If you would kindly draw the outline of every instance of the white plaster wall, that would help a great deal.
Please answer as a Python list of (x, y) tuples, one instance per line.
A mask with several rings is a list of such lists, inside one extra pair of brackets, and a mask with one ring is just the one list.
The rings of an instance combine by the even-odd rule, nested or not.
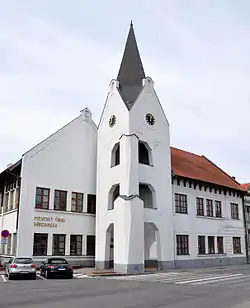
[[(67, 210), (69, 211), (71, 207), (71, 192), (79, 192), (92, 194), (96, 194), (96, 158), (97, 130), (95, 125), (91, 119), (91, 113), (86, 117), (84, 111), (80, 116), (51, 136), (26, 153), (23, 157), (21, 177), (22, 177), (20, 201), (20, 214), (17, 247), (17, 253), (20, 254), (32, 255), (33, 245), (33, 232), (64, 233), (94, 234), (95, 226), (95, 219), (93, 215), (79, 214), (63, 212), (53, 212), (54, 198), (54, 189), (64, 190), (68, 191)], [(59, 216), (65, 218), (65, 223), (55, 228), (35, 228), (33, 222), (38, 213), (41, 216)], [(35, 194), (37, 186), (46, 188), (50, 188), (50, 210), (35, 210)], [(86, 195), (84, 195), (85, 199), (85, 208), (86, 206)]]
[[(153, 80), (147, 77), (144, 81), (145, 86), (130, 112), (130, 133), (135, 133), (139, 138), (139, 139), (148, 143), (152, 150), (152, 159), (153, 167), (141, 164), (139, 164), (139, 182), (144, 183), (148, 183), (152, 185), (155, 191), (156, 203), (157, 209), (144, 209), (144, 218), (145, 222), (153, 222), (159, 230), (160, 244), (161, 246), (159, 260), (162, 261), (169, 261), (174, 259), (173, 250), (173, 236), (172, 201), (171, 172), (170, 140), (169, 133), (169, 124), (154, 89)], [(155, 118), (155, 125), (153, 126), (148, 125), (145, 119), (146, 113), (151, 113)], [(152, 250), (152, 255), (156, 255), (155, 254)]]
[[(244, 228), (243, 221), (242, 202), (241, 198), (227, 194), (226, 197), (223, 192), (220, 194), (213, 191), (209, 193), (209, 188), (206, 192), (202, 187), (201, 191), (197, 185), (196, 189), (189, 188), (188, 184), (184, 188), (182, 180), (178, 186), (175, 181), (173, 185), (173, 206), (172, 210), (174, 222), (174, 230), (173, 237), (175, 242), (176, 235), (189, 235), (189, 256), (175, 256), (176, 260), (179, 260), (208, 258), (208, 256), (198, 256), (198, 235), (213, 236), (224, 236), (224, 257), (240, 257), (244, 256), (245, 250)], [(204, 216), (200, 217), (196, 215), (196, 197), (204, 198), (204, 210), (206, 214), (206, 206), (205, 199), (209, 199), (213, 200), (213, 206), (215, 200), (222, 201), (222, 218), (208, 217)], [(187, 194), (188, 214), (181, 214), (175, 213), (175, 193)], [(233, 236), (241, 237), (241, 242), (242, 254), (233, 254), (233, 247), (232, 238)], [(239, 204), (239, 220), (231, 219), (231, 209), (230, 202)], [(216, 237), (215, 239), (215, 249), (217, 249)], [(210, 255), (211, 259), (217, 256), (215, 255)], [(206, 250), (208, 245), (206, 241)], [(215, 209), (214, 214), (215, 216)]]
[[(112, 81), (110, 87), (108, 97), (103, 112), (98, 129), (97, 163), (97, 202), (96, 225), (96, 261), (105, 261), (106, 231), (110, 223), (114, 222), (114, 216), (113, 211), (107, 211), (108, 201), (108, 193), (112, 185), (120, 183), (122, 175), (122, 166), (120, 165), (111, 168), (111, 153), (114, 145), (118, 142), (122, 134), (128, 134), (129, 130), (129, 113), (116, 87), (117, 85), (117, 81)], [(116, 115), (116, 124), (111, 129), (109, 125), (109, 120), (112, 115)]]
[(8, 230), (11, 234), (16, 233), (16, 229), (17, 215), (17, 210), (14, 210), (3, 214), (3, 218), (1, 214), (0, 217), (1, 222), (0, 224), (1, 226), (1, 230)]

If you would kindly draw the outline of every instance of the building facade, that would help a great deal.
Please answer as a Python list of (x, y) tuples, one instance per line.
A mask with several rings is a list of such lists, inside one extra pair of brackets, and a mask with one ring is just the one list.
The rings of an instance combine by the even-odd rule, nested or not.
[(80, 116), (23, 155), (22, 159), (14, 165), (10, 166), (0, 174), (0, 186), (2, 211), (0, 228), (9, 230), (11, 234), (7, 244), (1, 244), (1, 252), (5, 255), (32, 255), (37, 263), (51, 255), (65, 255), (72, 264), (90, 266), (94, 264), (97, 269), (114, 268), (115, 272), (128, 273), (142, 273), (147, 265), (161, 269), (232, 264), (238, 264), (246, 262), (245, 245), (246, 241), (244, 220), (243, 201), (245, 191), (235, 180), (204, 157), (170, 147), (169, 123), (155, 91), (153, 80), (145, 75), (132, 24), (131, 25), (118, 76), (111, 81), (107, 98), (98, 127), (93, 121), (90, 110), (86, 108), (82, 111)]

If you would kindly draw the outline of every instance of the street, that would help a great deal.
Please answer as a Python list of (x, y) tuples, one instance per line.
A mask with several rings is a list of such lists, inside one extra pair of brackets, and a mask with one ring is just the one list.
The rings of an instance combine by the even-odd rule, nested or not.
[(225, 268), (175, 271), (137, 276), (126, 276), (99, 278), (86, 278), (84, 275), (76, 274), (74, 279), (70, 280), (64, 279), (57, 279), (47, 280), (38, 278), (37, 281), (22, 280), (6, 281), (0, 277), (0, 308), (10, 307), (15, 308), (21, 307), (34, 308), (69, 308), (100, 308), (127, 308), (131, 307), (156, 308), (209, 308), (213, 307), (226, 308), (246, 308), (250, 306), (250, 267), (245, 265)]

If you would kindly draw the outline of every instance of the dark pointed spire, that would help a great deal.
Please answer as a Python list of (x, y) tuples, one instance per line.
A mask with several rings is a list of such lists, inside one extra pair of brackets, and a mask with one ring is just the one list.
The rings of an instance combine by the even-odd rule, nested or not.
[(133, 105), (133, 104), (137, 98), (142, 88), (142, 81), (145, 77), (145, 75), (137, 44), (133, 27), (133, 24), (131, 20), (130, 28), (126, 43), (124, 52), (117, 79), (118, 79), (120, 86), (120, 92), (123, 99), (129, 110)]

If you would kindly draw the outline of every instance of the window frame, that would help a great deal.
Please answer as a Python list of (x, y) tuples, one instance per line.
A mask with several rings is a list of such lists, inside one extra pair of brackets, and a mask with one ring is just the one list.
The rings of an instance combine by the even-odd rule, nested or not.
[(188, 214), (188, 199), (186, 194), (176, 193), (175, 194), (175, 213), (182, 214)]
[[(224, 237), (220, 236), (217, 236), (217, 253), (220, 254), (224, 254)], [(220, 241), (221, 239), (221, 243)]]
[(236, 203), (232, 203), (232, 202), (230, 203), (231, 209), (231, 219), (238, 220), (239, 220), (239, 205)]
[(176, 255), (178, 256), (189, 255), (189, 235), (185, 234), (179, 234), (177, 235), (176, 236)]
[[(65, 255), (66, 247), (66, 234), (53, 234), (52, 241), (52, 255), (55, 256), (61, 256)], [(60, 253), (61, 248), (60, 247), (60, 241), (61, 243), (60, 239), (63, 239), (62, 243), (63, 242), (64, 244), (63, 251), (64, 252)], [(59, 240), (58, 241), (56, 244), (58, 244), (58, 247), (55, 248), (55, 239), (57, 236)], [(59, 253), (56, 253), (57, 252)]]
[[(82, 256), (83, 240), (83, 235), (77, 234), (70, 234), (70, 256)], [(73, 244), (76, 244), (75, 249), (72, 249)], [(80, 243), (80, 247), (78, 247), (78, 243)], [(75, 241), (73, 241), (73, 238), (75, 238)], [(80, 239), (80, 240), (77, 239), (81, 238)]]
[(215, 200), (215, 217), (218, 218), (222, 218), (222, 202), (219, 200)]
[[(35, 209), (42, 209), (47, 210), (49, 209), (50, 199), (50, 189), (48, 188), (38, 186), (37, 188), (36, 186), (35, 203)], [(41, 201), (39, 202), (37, 202), (37, 196), (41, 196)], [(47, 197), (48, 199), (48, 201), (44, 201), (44, 197)], [(38, 190), (41, 190), (41, 194), (38, 194)], [(43, 204), (47, 204), (47, 206), (45, 207), (43, 207)], [(47, 195), (43, 193), (46, 191), (47, 191)], [(39, 208), (38, 204), (42, 204), (41, 205)]]
[(87, 213), (92, 214), (96, 214), (96, 195), (94, 194), (87, 194)]
[[(54, 192), (54, 210), (59, 211), (66, 211), (67, 209), (67, 198), (68, 192), (64, 190), (55, 189)], [(56, 208), (56, 202), (57, 198), (60, 202), (59, 203), (59, 208)], [(63, 208), (61, 207), (62, 201), (64, 201), (65, 199), (65, 204)], [(62, 193), (65, 193), (65, 198), (61, 197)], [(59, 197), (56, 197), (56, 193), (59, 192)]]
[[(47, 256), (48, 250), (48, 240), (49, 234), (47, 233), (34, 233), (33, 238), (33, 256)], [(45, 237), (46, 239), (46, 244), (44, 246), (45, 250), (44, 254), (38, 253), (35, 252), (35, 251), (37, 247), (35, 247), (35, 238), (36, 236)], [(40, 247), (36, 250), (41, 250), (41, 244), (39, 245)]]
[[(71, 197), (71, 212), (73, 212), (82, 213), (83, 211), (84, 195), (84, 193), (78, 192), (72, 192)], [(81, 206), (79, 206), (79, 202), (81, 199)], [(73, 203), (73, 201), (75, 201), (75, 205), (74, 206)], [(73, 195), (75, 195), (75, 198), (73, 198)], [(75, 207), (75, 209), (74, 211), (73, 206)], [(79, 199), (78, 197), (80, 196), (81, 198)]]
[[(206, 253), (206, 236), (202, 235), (198, 235), (198, 255), (205, 255)], [(202, 238), (202, 242), (201, 240)]]
[[(199, 216), (205, 216), (204, 205), (204, 198), (198, 197), (196, 197), (196, 215)], [(201, 201), (203, 202), (198, 202)]]
[[(233, 237), (233, 253), (236, 254), (242, 254), (241, 239), (241, 237)], [(238, 248), (237, 245), (238, 244)], [(238, 240), (238, 243), (237, 242)]]
[[(215, 236), (208, 236), (208, 254), (215, 254)], [(210, 242), (209, 240), (211, 239), (214, 240)], [(209, 245), (212, 243), (212, 246)]]
[[(86, 255), (89, 256), (95, 256), (95, 251), (96, 239), (95, 235), (87, 235), (86, 238)], [(90, 237), (91, 238), (95, 240), (91, 243), (89, 241)], [(94, 250), (91, 250), (89, 246), (93, 244), (94, 241), (94, 246), (91, 248)]]
[(206, 216), (209, 217), (214, 217), (213, 201), (212, 199), (206, 199)]

